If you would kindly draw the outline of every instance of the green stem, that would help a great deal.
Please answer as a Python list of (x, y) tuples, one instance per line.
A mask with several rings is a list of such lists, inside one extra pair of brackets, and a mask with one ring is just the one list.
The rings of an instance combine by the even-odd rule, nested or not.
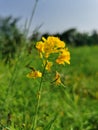
[(45, 72), (45, 70), (47, 63), (46, 61), (46, 65), (45, 63), (44, 68), (42, 73), (42, 77), (41, 78), (39, 87), (38, 92), (38, 97), (36, 109), (35, 114), (34, 121), (33, 125), (32, 130), (35, 130), (37, 123), (38, 117), (38, 113), (40, 102), (42, 91), (42, 85), (43, 79)]

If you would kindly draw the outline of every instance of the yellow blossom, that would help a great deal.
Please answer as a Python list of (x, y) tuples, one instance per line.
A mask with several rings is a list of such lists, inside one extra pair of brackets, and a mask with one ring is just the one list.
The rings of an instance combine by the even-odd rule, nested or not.
[(45, 43), (46, 39), (43, 37), (42, 38), (42, 39)]
[(35, 78), (42, 77), (42, 73), (41, 72), (34, 70), (36, 71), (32, 70), (28, 75), (27, 73), (27, 77), (30, 78)]
[(43, 56), (42, 53), (44, 53), (44, 43), (41, 41), (37, 43), (36, 47), (38, 50), (40, 54), (40, 58), (44, 57)]
[(54, 81), (56, 84), (57, 85), (61, 84), (60, 74), (56, 71), (56, 75), (55, 76)]
[(45, 69), (48, 71), (52, 70), (51, 69), (51, 67), (53, 64), (54, 63), (50, 62), (47, 61)]
[(70, 64), (70, 52), (69, 51), (64, 49), (57, 59), (56, 58), (56, 63), (60, 64), (64, 64), (66, 62), (68, 64)]
[(44, 52), (44, 43), (41, 41), (37, 43), (36, 48), (37, 48), (39, 52)]
[[(50, 53), (51, 54), (51, 53), (57, 53), (60, 49), (65, 47), (65, 43), (59, 39), (58, 37), (49, 36), (46, 41), (46, 39), (44, 40), (45, 41), (45, 53), (46, 53), (46, 57), (48, 57)], [(48, 56), (47, 55), (48, 55)]]
[(44, 56), (46, 58), (48, 58), (51, 53), (59, 53), (61, 50), (65, 48), (65, 43), (58, 38), (59, 37), (49, 36), (46, 40), (43, 36), (42, 39), (44, 41), (37, 42), (37, 43), (36, 47), (41, 54), (40, 53), (41, 57)]

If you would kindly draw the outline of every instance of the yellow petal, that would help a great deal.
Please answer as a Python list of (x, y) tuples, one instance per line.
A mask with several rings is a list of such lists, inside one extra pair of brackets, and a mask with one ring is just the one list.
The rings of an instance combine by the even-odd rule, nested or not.
[(42, 77), (42, 73), (38, 71), (32, 71), (26, 75), (28, 76), (26, 77), (31, 78), (35, 78)]
[(57, 85), (61, 84), (60, 74), (56, 71), (56, 74), (54, 80), (55, 84)]

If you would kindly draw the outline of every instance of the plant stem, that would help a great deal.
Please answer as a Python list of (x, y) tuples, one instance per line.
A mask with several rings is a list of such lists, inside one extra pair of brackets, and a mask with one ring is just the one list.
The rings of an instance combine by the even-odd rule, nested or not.
[(42, 91), (42, 86), (43, 78), (45, 73), (45, 69), (47, 64), (47, 61), (46, 64), (44, 66), (41, 79), (40, 82), (39, 88), (38, 91), (38, 98), (36, 108), (35, 114), (34, 121), (33, 125), (32, 130), (35, 130), (37, 123), (38, 117), (38, 113), (40, 102)]

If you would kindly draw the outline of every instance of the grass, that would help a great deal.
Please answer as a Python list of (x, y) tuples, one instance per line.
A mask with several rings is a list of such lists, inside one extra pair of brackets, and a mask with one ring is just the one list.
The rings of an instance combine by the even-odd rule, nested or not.
[[(86, 46), (82, 47), (74, 48), (69, 47), (71, 54), (71, 64), (69, 65), (62, 66), (59, 71), (61, 72), (62, 76), (61, 78), (66, 88), (59, 86), (55, 86), (54, 84), (50, 84), (47, 80), (47, 77), (43, 84), (43, 88), (41, 101), (39, 106), (37, 127), (36, 130), (98, 130), (98, 74), (98, 59), (97, 61), (98, 53), (98, 46), (93, 46), (91, 47)], [(32, 64), (38, 68), (42, 62), (38, 60), (38, 56), (34, 48), (31, 53), (33, 54), (29, 54), (25, 51), (21, 51), (20, 56), (16, 56), (15, 60), (13, 60), (12, 65), (5, 65), (1, 60), (0, 65), (0, 130), (32, 130), (33, 121), (35, 113), (37, 102), (37, 97), (38, 87), (40, 79), (36, 80), (26, 78), (26, 74), (30, 71), (26, 66), (28, 63)]]

